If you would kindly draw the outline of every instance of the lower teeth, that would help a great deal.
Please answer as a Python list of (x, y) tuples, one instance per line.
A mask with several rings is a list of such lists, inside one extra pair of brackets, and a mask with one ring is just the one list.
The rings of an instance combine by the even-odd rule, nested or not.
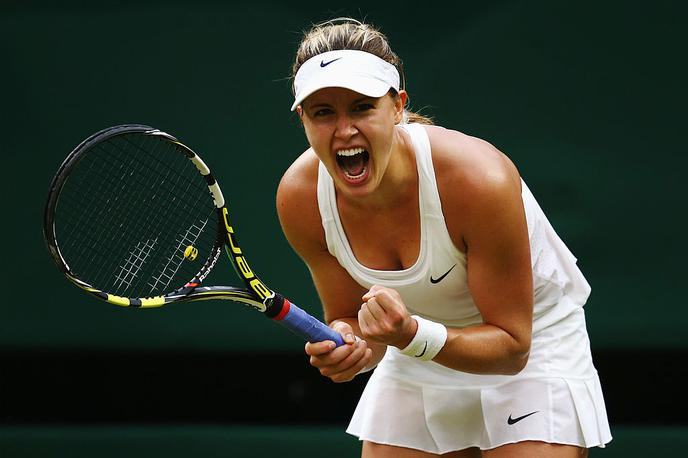
[(350, 175), (348, 172), (344, 171), (345, 175), (349, 178), (354, 179), (362, 177), (365, 173), (367, 169), (368, 168), (364, 167), (360, 174), (356, 175)]

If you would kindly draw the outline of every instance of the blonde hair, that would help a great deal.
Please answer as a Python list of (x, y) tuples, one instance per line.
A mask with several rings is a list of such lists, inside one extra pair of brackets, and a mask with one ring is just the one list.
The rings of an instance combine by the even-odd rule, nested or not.
[[(355, 19), (343, 17), (330, 20), (314, 25), (306, 32), (297, 50), (292, 69), (292, 81), (302, 64), (312, 57), (325, 52), (337, 50), (356, 50), (368, 52), (395, 66), (399, 73), (401, 81), (401, 89), (405, 89), (405, 77), (401, 59), (393, 52), (385, 35), (371, 25), (362, 22)], [(405, 108), (403, 123), (434, 124), (431, 118), (412, 112)], [(398, 97), (398, 93), (393, 89), (389, 90), (393, 97)]]

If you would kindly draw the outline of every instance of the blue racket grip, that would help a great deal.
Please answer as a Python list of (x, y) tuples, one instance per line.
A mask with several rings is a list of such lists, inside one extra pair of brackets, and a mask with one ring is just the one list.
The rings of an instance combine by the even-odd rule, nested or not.
[(345, 344), (341, 335), (285, 298), (277, 295), (273, 301), (270, 312), (268, 316), (291, 331), (309, 342), (319, 342), (327, 340), (334, 341), (337, 347)]

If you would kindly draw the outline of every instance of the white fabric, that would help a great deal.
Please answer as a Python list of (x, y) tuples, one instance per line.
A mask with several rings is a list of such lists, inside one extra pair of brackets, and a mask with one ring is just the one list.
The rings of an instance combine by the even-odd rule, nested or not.
[(410, 343), (404, 348), (400, 350), (401, 354), (423, 361), (430, 361), (436, 356), (443, 347), (446, 342), (448, 333), (446, 328), (443, 324), (430, 321), (416, 315), (411, 316), (417, 323), (417, 331)]
[(378, 57), (368, 52), (353, 50), (338, 50), (326, 52), (315, 56), (303, 63), (297, 72), (294, 82), (295, 99), (290, 111), (295, 110), (298, 105), (310, 95), (319, 90), (328, 87), (339, 87), (346, 88), (370, 97), (380, 97), (384, 95), (392, 88), (399, 92), (400, 84), (400, 77), (398, 71), (393, 65)]
[[(366, 288), (379, 284), (397, 289), (411, 313), (450, 326), (459, 327), (482, 323), (482, 319), (472, 300), (467, 284), (465, 255), (453, 246), (445, 224), (430, 155), (430, 144), (422, 126), (411, 124), (403, 127), (409, 132), (419, 132), (411, 136), (416, 154), (419, 178), (420, 236), (420, 250), (416, 262), (407, 269), (396, 271), (382, 271), (368, 268), (357, 261), (347, 239), (337, 211), (336, 197), (333, 182), (324, 165), (320, 164), (317, 194), (319, 209), (329, 251), (349, 273), (354, 280)], [(431, 285), (430, 280), (431, 275), (436, 279), (455, 266), (441, 282)]]
[(423, 385), (388, 376), (376, 370), (371, 377), (355, 412), (347, 431), (361, 440), (416, 449), (438, 454), (475, 447), (485, 450), (516, 442), (531, 440), (585, 447), (604, 446), (611, 438), (599, 382), (597, 375), (582, 380), (557, 378), (520, 378), (498, 385), (454, 387), (450, 386)]
[[(522, 182), (522, 194), (528, 225), (534, 279), (534, 315), (531, 351), (526, 367), (517, 375), (476, 375), (453, 370), (432, 362), (407, 357), (391, 346), (366, 386), (347, 431), (364, 440), (440, 453), (475, 446), (487, 449), (512, 442), (534, 440), (578, 445), (583, 447), (604, 446), (611, 438), (600, 382), (592, 361), (583, 306), (590, 292), (590, 287), (576, 265), (576, 260), (557, 235), (526, 185)], [(402, 271), (381, 271), (368, 268), (357, 261), (345, 235), (337, 210), (334, 185), (322, 163), (319, 170), (318, 202), (329, 251), (358, 283), (367, 288), (377, 284), (397, 289), (411, 313), (451, 327), (463, 327), (483, 323), (467, 287), (466, 256), (453, 245), (443, 217), (426, 129), (437, 128), (411, 124), (400, 126), (411, 138), (418, 166), (421, 239), (419, 254), (414, 265)], [(517, 417), (536, 410), (541, 412), (511, 425), (506, 424), (509, 416)], [(430, 282), (448, 272), (439, 284)]]
[[(438, 127), (426, 127), (418, 124), (398, 125), (409, 134), (415, 151), (419, 177), (420, 237), (420, 250), (415, 263), (407, 269), (395, 271), (373, 270), (358, 262), (347, 239), (338, 214), (334, 184), (324, 165), (320, 164), (318, 179), (318, 204), (328, 249), (355, 281), (366, 288), (380, 284), (397, 290), (411, 313), (452, 327), (463, 327), (482, 323), (482, 318), (474, 303), (467, 284), (466, 256), (454, 246), (446, 227), (434, 173), (429, 140), (425, 129)], [(522, 197), (526, 213), (531, 250), (534, 290), (534, 311), (533, 338), (546, 337), (547, 329), (565, 318), (574, 308), (583, 306), (590, 293), (590, 287), (576, 264), (576, 259), (557, 235), (525, 183), (522, 181)], [(430, 284), (431, 277), (436, 279), (451, 269), (450, 273), (440, 283)]]
[[(515, 376), (470, 374), (452, 370), (433, 362), (421, 362), (403, 355), (395, 348), (391, 347), (367, 384), (347, 431), (363, 440), (414, 448), (437, 454), (469, 447), (487, 449), (508, 443), (526, 440), (537, 440), (588, 447), (601, 446), (612, 440), (601, 386), (591, 358), (583, 308), (575, 306), (570, 314), (545, 336), (541, 336), (539, 345), (533, 348), (528, 364), (524, 370)], [(505, 422), (512, 414), (514, 418), (536, 410), (544, 412), (541, 419), (509, 425)], [(401, 426), (396, 419), (408, 412), (412, 414), (404, 418)]]

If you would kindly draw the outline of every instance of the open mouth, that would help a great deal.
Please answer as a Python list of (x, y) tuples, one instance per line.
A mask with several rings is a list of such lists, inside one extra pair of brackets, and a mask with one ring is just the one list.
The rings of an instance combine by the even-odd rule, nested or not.
[(368, 169), (369, 157), (369, 152), (362, 148), (354, 148), (350, 149), (337, 151), (336, 158), (337, 163), (348, 179), (354, 181), (360, 180), (364, 178)]

